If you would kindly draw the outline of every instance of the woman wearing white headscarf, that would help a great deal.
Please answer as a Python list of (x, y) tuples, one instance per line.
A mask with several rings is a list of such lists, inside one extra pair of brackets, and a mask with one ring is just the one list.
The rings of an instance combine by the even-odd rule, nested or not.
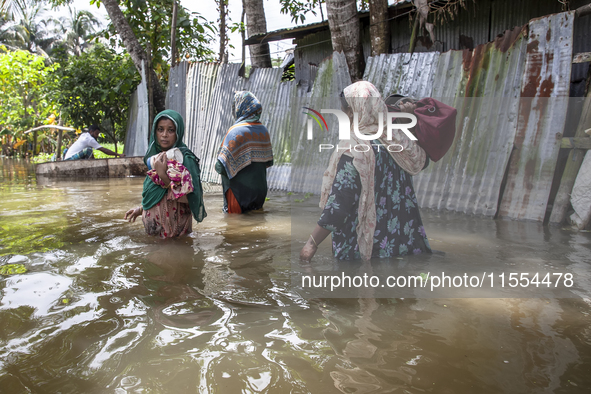
[[(358, 138), (352, 130), (350, 140), (342, 141), (331, 157), (328, 167), (324, 174), (320, 205), (323, 211), (316, 227), (299, 255), (304, 260), (310, 260), (316, 252), (318, 246), (331, 232), (333, 255), (339, 259), (365, 259), (431, 252), (421, 219), (411, 177), (423, 169), (427, 160), (424, 150), (415, 142), (398, 130), (393, 130), (392, 140), (387, 140), (384, 132), (379, 140), (367, 141)], [(359, 130), (363, 135), (377, 134), (379, 112), (383, 112), (385, 120), (387, 110), (379, 92), (370, 82), (361, 81), (344, 88), (344, 104), (353, 124), (353, 113), (357, 113)], [(370, 145), (372, 149), (346, 150), (350, 145)], [(400, 145), (392, 149), (385, 148), (394, 144)], [(403, 110), (410, 112), (415, 108), (409, 107)]]

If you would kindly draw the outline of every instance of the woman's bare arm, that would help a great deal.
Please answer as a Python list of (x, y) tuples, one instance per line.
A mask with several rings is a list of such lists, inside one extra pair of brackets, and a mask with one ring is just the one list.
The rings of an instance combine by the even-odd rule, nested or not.
[(306, 243), (302, 249), (300, 253), (300, 259), (304, 261), (310, 261), (315, 254), (320, 244), (330, 233), (330, 231), (325, 229), (317, 224)]

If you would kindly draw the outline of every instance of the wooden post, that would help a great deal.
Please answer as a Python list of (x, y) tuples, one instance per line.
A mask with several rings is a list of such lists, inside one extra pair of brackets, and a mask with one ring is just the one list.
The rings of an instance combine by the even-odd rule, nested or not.
[(580, 17), (585, 16), (591, 14), (591, 4), (587, 4), (587, 5), (582, 6), (575, 10), (575, 15), (576, 17)]
[[(55, 154), (55, 161), (60, 161), (61, 159), (61, 152), (62, 138), (63, 132), (60, 128), (58, 131), (57, 148), (57, 150)], [(62, 124), (61, 113), (59, 118), (58, 125), (61, 126)]]
[[(550, 223), (560, 224), (564, 221), (570, 202), (570, 197), (576, 178), (585, 155), (587, 151), (583, 149), (575, 149), (569, 153), (566, 166), (562, 175), (558, 191), (553, 204), (549, 220)], [(585, 130), (591, 128), (591, 92), (587, 89), (585, 102), (581, 113), (581, 117), (575, 135), (575, 139), (586, 137)], [(591, 67), (587, 80), (587, 85), (591, 79)]]
[(37, 148), (38, 132), (36, 131), (34, 131), (33, 138), (33, 151), (32, 156), (35, 156), (37, 152)]
[(416, 45), (418, 30), (420, 16), (418, 12), (418, 10), (415, 16), (415, 19), (411, 36), (411, 39), (408, 52), (412, 55), (414, 52)]
[(147, 78), (148, 88), (148, 98), (149, 118), (148, 127), (150, 128), (152, 124), (154, 117), (154, 106), (153, 91), (151, 77), (152, 72), (148, 72), (148, 70), (151, 70), (151, 48), (149, 44), (147, 45), (148, 59), (144, 64), (145, 69)]

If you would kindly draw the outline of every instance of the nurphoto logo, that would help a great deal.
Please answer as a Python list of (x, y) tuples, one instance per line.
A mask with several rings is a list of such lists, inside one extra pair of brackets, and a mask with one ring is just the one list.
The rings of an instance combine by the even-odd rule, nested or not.
[[(351, 140), (351, 124), (349, 116), (343, 110), (329, 109), (321, 109), (320, 112), (308, 107), (302, 107), (307, 110), (306, 114), (310, 117), (307, 121), (307, 139), (312, 141), (313, 137), (314, 120), (322, 130), (328, 131), (328, 126), (326, 121), (322, 114), (332, 114), (336, 116), (338, 121), (339, 134), (339, 140)], [(392, 141), (392, 134), (393, 130), (399, 130), (405, 134), (410, 140), (418, 140), (409, 129), (417, 125), (417, 119), (414, 114), (402, 112), (386, 112), (386, 140)], [(371, 141), (383, 138), (384, 122), (384, 113), (378, 113), (378, 126), (375, 133), (369, 134), (360, 132), (359, 127), (359, 113), (353, 112), (353, 132), (358, 139), (365, 141)], [(371, 146), (366, 144), (356, 144), (343, 147), (337, 145), (336, 149), (354, 150), (358, 152), (366, 152), (370, 150), (372, 146), (377, 146), (379, 151), (381, 146), (385, 146), (388, 151), (393, 152), (399, 152), (403, 150), (402, 144), (371, 144)], [(335, 149), (335, 145), (331, 144), (319, 144), (319, 151)], [(409, 123), (395, 123), (393, 119), (410, 119)]]

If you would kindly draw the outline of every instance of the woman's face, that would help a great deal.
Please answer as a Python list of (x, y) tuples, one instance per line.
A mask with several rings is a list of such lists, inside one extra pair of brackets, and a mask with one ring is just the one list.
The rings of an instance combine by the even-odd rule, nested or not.
[(176, 128), (173, 122), (169, 119), (164, 118), (158, 121), (156, 129), (156, 138), (158, 143), (163, 150), (167, 150), (171, 148), (175, 145), (177, 139), (176, 132)]

